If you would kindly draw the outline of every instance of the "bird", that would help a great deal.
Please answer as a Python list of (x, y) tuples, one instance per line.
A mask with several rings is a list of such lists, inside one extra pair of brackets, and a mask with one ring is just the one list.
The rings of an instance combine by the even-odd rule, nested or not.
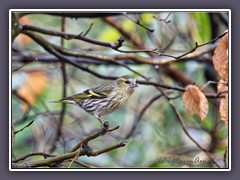
[(91, 88), (84, 91), (80, 93), (72, 95), (73, 96), (66, 97), (57, 101), (51, 101), (54, 103), (63, 103), (76, 105), (95, 117), (102, 124), (100, 125), (104, 125), (104, 123), (108, 123), (107, 121), (101, 118), (101, 116), (109, 114), (115, 111), (121, 107), (123, 106), (133, 93), (138, 86), (137, 82), (136, 84), (136, 79), (130, 75), (124, 75), (112, 81), (94, 88)]

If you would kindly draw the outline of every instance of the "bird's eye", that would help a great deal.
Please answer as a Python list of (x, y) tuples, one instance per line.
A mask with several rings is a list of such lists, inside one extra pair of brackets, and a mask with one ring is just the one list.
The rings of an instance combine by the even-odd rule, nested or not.
[(125, 81), (126, 84), (130, 84), (131, 82), (128, 80)]

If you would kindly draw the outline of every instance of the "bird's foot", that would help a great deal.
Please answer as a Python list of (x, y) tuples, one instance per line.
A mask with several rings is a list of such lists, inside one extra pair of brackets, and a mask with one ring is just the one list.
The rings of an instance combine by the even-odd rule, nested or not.
[(109, 122), (108, 121), (104, 121), (101, 125), (102, 130), (103, 129), (106, 129), (106, 131), (109, 127)]
[(89, 147), (87, 143), (85, 143), (82, 145), (82, 149), (83, 148), (86, 155), (89, 156), (90, 156), (93, 151), (93, 150), (90, 146)]
[(105, 120), (101, 119), (98, 119), (101, 124), (101, 128), (104, 130), (107, 130), (109, 127), (109, 122)]

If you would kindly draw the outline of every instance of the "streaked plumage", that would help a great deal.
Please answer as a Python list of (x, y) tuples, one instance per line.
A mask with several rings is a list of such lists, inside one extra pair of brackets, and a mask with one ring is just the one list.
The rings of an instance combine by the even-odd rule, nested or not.
[(80, 93), (67, 97), (55, 102), (59, 102), (77, 105), (96, 118), (102, 123), (101, 116), (104, 115), (109, 114), (121, 107), (123, 106), (130, 96), (131, 96), (135, 89), (135, 88), (139, 86), (136, 84), (136, 79), (129, 75), (127, 75), (119, 78), (113, 81), (95, 88), (88, 89), (81, 93)]

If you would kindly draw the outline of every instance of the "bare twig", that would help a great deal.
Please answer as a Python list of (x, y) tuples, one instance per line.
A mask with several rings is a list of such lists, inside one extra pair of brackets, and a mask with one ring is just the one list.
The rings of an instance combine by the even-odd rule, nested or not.
[(89, 136), (80, 142), (72, 148), (69, 152), (73, 152), (80, 148), (82, 144), (85, 144), (94, 139), (95, 139), (101, 135), (106, 133), (107, 132), (111, 132), (118, 129), (120, 127), (118, 126), (115, 127), (110, 129), (106, 129), (102, 128), (97, 132)]
[[(25, 32), (25, 34), (32, 38), (34, 40), (39, 44), (46, 50), (60, 59), (82, 70), (90, 73), (97, 77), (105, 79), (115, 80), (113, 79), (119, 78), (117, 77), (111, 76), (107, 76), (103, 75), (91, 70), (90, 69), (79, 64), (64, 56), (54, 49), (54, 47), (49, 43), (47, 41), (33, 33), (29, 32)], [(185, 88), (181, 87), (168, 85), (160, 83), (148, 81), (144, 81), (138, 80), (137, 83), (147, 85), (151, 85), (158, 86), (163, 88), (172, 89), (184, 92), (185, 90)], [(206, 94), (206, 97), (210, 97), (213, 98), (219, 95), (209, 94), (210, 93)], [(148, 80), (147, 76), (146, 79), (147, 80)]]
[(102, 46), (111, 48), (116, 50), (117, 49), (119, 48), (119, 43), (112, 43), (104, 42), (88, 38), (86, 36), (82, 35), (84, 33), (81, 33), (77, 35), (67, 33), (63, 32), (56, 31), (44, 29), (39, 27), (28, 25), (22, 25), (22, 32), (33, 31), (45, 34), (54, 36), (58, 36), (68, 40), (73, 39), (77, 39), (90, 43)]
[(130, 16), (129, 16), (127, 12), (123, 12), (122, 14), (130, 20), (138, 25), (142, 27), (148, 31), (152, 33), (153, 31), (154, 33), (154, 29), (149, 28), (141, 23), (139, 19), (137, 20), (136, 20)]
[[(106, 79), (110, 79), (113, 80), (119, 77), (109, 76), (105, 76), (96, 72), (93, 71), (88, 68), (81, 65), (77, 63), (70, 60), (69, 58), (62, 55), (57, 51), (55, 50), (53, 46), (42, 38), (33, 33), (29, 32), (25, 32), (25, 34), (32, 38), (34, 40), (39, 44), (46, 50), (57, 57), (82, 70), (90, 73), (100, 78)], [(160, 86), (164, 88), (174, 89), (177, 90), (183, 91), (186, 89), (179, 87), (174, 87), (167, 85), (159, 83), (147, 81), (138, 81), (138, 83), (147, 85), (151, 85)]]
[(48, 157), (52, 157), (56, 156), (48, 153), (42, 152), (31, 152), (14, 160), (11, 161), (14, 163), (16, 163), (20, 161), (24, 160), (29, 157), (36, 156), (44, 156), (44, 158)]
[(18, 71), (24, 67), (37, 61), (37, 59), (34, 60), (29, 62), (28, 62), (24, 64), (19, 67), (16, 68), (11, 71), (14, 72)]
[(172, 21), (167, 19), (170, 17), (171, 13), (172, 12), (168, 13), (168, 14), (164, 19), (156, 17), (157, 16), (153, 16), (153, 18), (161, 22), (163, 22), (167, 24), (171, 22)]
[[(90, 31), (93, 25), (93, 23), (91, 23), (89, 27), (85, 33), (83, 33), (83, 36), (86, 36)], [(61, 31), (64, 32), (66, 31)], [(62, 37), (62, 39), (63, 39), (63, 38)]]
[[(80, 157), (81, 156), (85, 155), (90, 156), (97, 156), (101, 154), (105, 153), (118, 148), (122, 147), (126, 145), (126, 142), (121, 142), (119, 143), (102, 149), (98, 151), (93, 152), (95, 151), (86, 152), (85, 148), (79, 151), (76, 151), (79, 147), (77, 144), (70, 152), (60, 155), (48, 158), (43, 160), (33, 161), (22, 163), (12, 163), (12, 168), (25, 168), (42, 167), (47, 166), (51, 167), (57, 165), (58, 165), (64, 161), (75, 157), (78, 153)], [(119, 126), (109, 129), (107, 128), (102, 128), (99, 132), (91, 135), (87, 137), (82, 141), (78, 144), (80, 145), (96, 138), (100, 136), (105, 134), (106, 132), (110, 132), (115, 130), (119, 128)], [(25, 159), (23, 156), (21, 159)]]
[(27, 127), (31, 126), (34, 121), (33, 119), (32, 121), (31, 121), (25, 126), (19, 130), (15, 131), (14, 133), (15, 135), (20, 132), (27, 128)]
[[(141, 48), (145, 48), (145, 46), (143, 42), (138, 38), (134, 37), (132, 34), (127, 32), (120, 24), (115, 21), (110, 17), (106, 17), (102, 19), (104, 20), (104, 21), (112, 26), (116, 29), (122, 34), (130, 40), (136, 47)], [(179, 82), (182, 82), (184, 84), (190, 84), (192, 83), (191, 79), (187, 77), (181, 72), (177, 70), (177, 69), (170, 66), (166, 66), (164, 65), (165, 70), (169, 73), (177, 75), (178, 76), (173, 76), (173, 80), (174, 79)], [(152, 57), (157, 55), (149, 52), (148, 55), (149, 55)]]
[(193, 52), (200, 47), (210, 44), (214, 43), (215, 42), (219, 39), (221, 39), (224, 35), (228, 33), (228, 32), (228, 31), (221, 34), (215, 38), (205, 43), (199, 45), (196, 41), (195, 43), (195, 47), (189, 51), (179, 56), (174, 57), (175, 59), (179, 59)]
[[(86, 163), (75, 160), (73, 162), (74, 163), (86, 168), (97, 168), (97, 167)], [(70, 159), (64, 161), (70, 161), (71, 162), (73, 161)]]

